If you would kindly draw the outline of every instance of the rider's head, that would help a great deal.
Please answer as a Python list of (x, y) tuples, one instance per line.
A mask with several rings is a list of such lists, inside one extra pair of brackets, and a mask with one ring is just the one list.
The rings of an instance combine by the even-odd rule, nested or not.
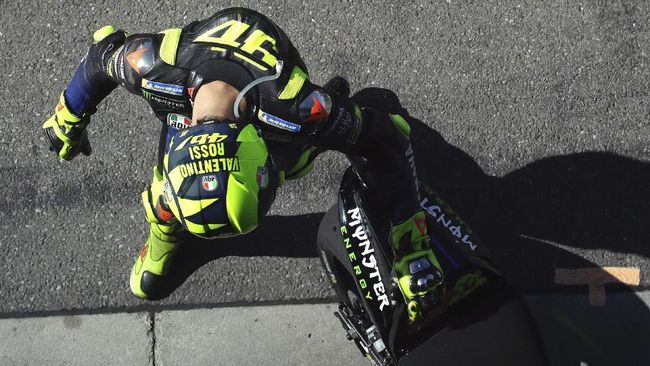
[[(165, 199), (174, 215), (189, 232), (200, 237), (211, 238), (236, 235), (248, 232), (256, 227), (261, 217), (267, 212), (274, 197), (277, 186), (277, 176), (265, 144), (253, 125), (249, 124), (218, 121), (213, 119), (229, 120), (227, 115), (220, 115), (214, 106), (220, 106), (220, 102), (208, 103), (216, 99), (197, 99), (202, 95), (208, 97), (213, 90), (201, 87), (202, 93), (196, 95), (194, 112), (199, 111), (204, 114), (197, 118), (200, 123), (189, 128), (177, 131), (170, 140), (163, 164), (165, 179)], [(197, 101), (205, 104), (200, 104), (197, 111)]]
[[(197, 124), (205, 120), (234, 121), (235, 117), (233, 113), (233, 106), (240, 91), (226, 82), (216, 80), (206, 83), (200, 86), (194, 98), (193, 115), (193, 124)], [(245, 98), (241, 98), (239, 109), (242, 113), (247, 107)]]

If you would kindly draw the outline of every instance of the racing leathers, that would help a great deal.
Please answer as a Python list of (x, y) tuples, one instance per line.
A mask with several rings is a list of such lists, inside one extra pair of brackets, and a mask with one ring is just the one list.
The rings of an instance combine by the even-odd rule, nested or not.
[(327, 148), (365, 157), (380, 191), (384, 193), (392, 220), (391, 240), (396, 256), (394, 268), (396, 280), (405, 298), (411, 319), (419, 316), (418, 300), (428, 295), (442, 280), (442, 272), (435, 256), (429, 247), (424, 214), (419, 207), (413, 152), (410, 143), (410, 127), (403, 117), (358, 105), (344, 93), (338, 93), (313, 84), (309, 79), (307, 67), (285, 33), (268, 18), (250, 9), (230, 8), (218, 12), (210, 18), (156, 33), (129, 34), (107, 25), (94, 33), (92, 45), (60, 98), (55, 114), (44, 125), (53, 147), (61, 159), (70, 160), (79, 152), (90, 153), (90, 147), (85, 129), (98, 104), (119, 85), (146, 100), (162, 123), (158, 162), (151, 187), (142, 195), (146, 216), (151, 225), (149, 237), (134, 266), (131, 278), (131, 290), (141, 298), (153, 297), (179, 243), (180, 225), (167, 206), (162, 191), (162, 160), (173, 133), (191, 125), (193, 99), (200, 87), (209, 81), (221, 80), (243, 92), (252, 82), (265, 78), (244, 95), (248, 108), (238, 120), (245, 123), (254, 123), (267, 143), (278, 169), (289, 179), (302, 176), (308, 172), (316, 155)]

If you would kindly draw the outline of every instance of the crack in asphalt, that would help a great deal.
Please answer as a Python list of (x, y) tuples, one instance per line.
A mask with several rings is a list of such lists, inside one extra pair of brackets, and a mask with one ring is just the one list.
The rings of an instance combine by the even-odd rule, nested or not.
[(149, 337), (151, 346), (150, 353), (151, 366), (156, 366), (156, 343), (155, 320), (156, 312), (151, 311), (148, 313), (148, 317), (149, 327), (147, 333)]

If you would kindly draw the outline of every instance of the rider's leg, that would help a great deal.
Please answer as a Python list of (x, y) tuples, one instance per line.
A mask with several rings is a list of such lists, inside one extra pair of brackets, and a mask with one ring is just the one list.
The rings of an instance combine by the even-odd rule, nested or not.
[(163, 189), (165, 182), (162, 172), (163, 158), (171, 137), (176, 130), (169, 128), (165, 123), (161, 132), (159, 145), (158, 164), (153, 170), (153, 176), (151, 185), (148, 190), (142, 193), (142, 201), (147, 221), (150, 225), (148, 238), (136, 258), (130, 277), (130, 288), (137, 297), (144, 298), (153, 298), (157, 297), (167, 277), (169, 267), (184, 234), (182, 226), (173, 215), (165, 202)]
[(136, 259), (130, 275), (130, 289), (136, 296), (144, 299), (155, 298), (165, 282), (169, 267), (181, 242), (180, 238), (182, 227), (170, 211), (163, 198), (163, 191), (164, 180), (158, 167), (155, 167), (152, 185), (148, 190), (142, 193), (142, 198), (147, 220), (150, 224), (149, 236)]

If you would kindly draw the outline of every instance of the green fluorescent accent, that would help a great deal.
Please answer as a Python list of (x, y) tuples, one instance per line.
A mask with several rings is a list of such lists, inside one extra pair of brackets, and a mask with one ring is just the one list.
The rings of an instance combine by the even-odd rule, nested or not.
[(410, 136), (411, 128), (410, 126), (405, 119), (401, 116), (397, 114), (391, 114), (389, 115), (396, 127), (398, 127), (407, 137)]
[(145, 213), (146, 221), (150, 223), (157, 223), (158, 221), (155, 215), (151, 206), (149, 195), (149, 190), (142, 192), (141, 196), (142, 200), (143, 207), (145, 211)]
[(259, 69), (263, 71), (267, 71), (269, 69), (268, 68), (256, 62), (249, 58), (238, 52), (234, 52), (234, 55), (239, 58), (249, 63)]
[(287, 176), (287, 179), (292, 180), (299, 179), (305, 176), (311, 172), (313, 170), (314, 166), (314, 162), (311, 162), (305, 166), (300, 170), (294, 173), (293, 173), (289, 176)]
[(160, 59), (167, 64), (171, 65), (175, 65), (176, 55), (180, 38), (181, 32), (181, 28), (174, 28), (163, 31), (164, 35), (160, 48)]
[(240, 162), (240, 170), (231, 172), (228, 181), (228, 187), (226, 197), (226, 206), (229, 220), (235, 230), (241, 233), (246, 233), (254, 229), (258, 224), (258, 212), (259, 204), (258, 199), (259, 187), (257, 181), (257, 171), (260, 166), (264, 166), (268, 158), (268, 151), (264, 142), (257, 133), (253, 125), (249, 124), (243, 128), (236, 140), (241, 143), (236, 154)]
[(278, 172), (278, 187), (283, 185), (285, 182), (285, 172), (282, 170)]
[(313, 147), (302, 153), (295, 165), (286, 173), (286, 179), (298, 179), (303, 177), (313, 170), (314, 165), (313, 161), (309, 162), (309, 158), (312, 152), (317, 148)]
[(218, 198), (208, 199), (193, 200), (179, 197), (179, 205), (181, 206), (183, 217), (189, 217), (196, 214), (200, 212), (204, 209), (208, 207), (217, 201), (218, 201)]
[(180, 169), (180, 165), (174, 168), (171, 172), (168, 172), (169, 181), (173, 188), (174, 192), (178, 192), (184, 180), (181, 173)]
[[(240, 132), (236, 140), (238, 142), (256, 142), (260, 143), (258, 147), (257, 145), (254, 150), (258, 151), (259, 153), (266, 154), (267, 152), (266, 147), (264, 143), (260, 138), (255, 128), (252, 124), (247, 124)], [(241, 155), (236, 155), (241, 158)], [(239, 149), (238, 152), (239, 154)]]
[(185, 219), (185, 223), (189, 232), (197, 234), (204, 234), (209, 232), (220, 228), (227, 225), (226, 223), (218, 224), (197, 224)]
[(247, 38), (244, 42), (245, 43), (241, 46), (241, 50), (251, 55), (257, 52), (261, 53), (264, 55), (261, 60), (265, 63), (271, 66), (275, 66), (277, 62), (277, 58), (273, 55), (267, 50), (261, 46), (266, 42), (270, 42), (273, 46), (274, 49), (277, 53), (276, 41), (274, 38), (265, 33), (259, 29), (255, 29)]
[(169, 236), (174, 235), (176, 234), (178, 230), (178, 226), (177, 222), (174, 222), (174, 224), (170, 225), (157, 224), (154, 226), (160, 230), (161, 234), (163, 234)]
[(240, 233), (246, 233), (254, 229), (258, 223), (258, 190), (256, 181), (254, 185), (241, 183), (233, 173), (228, 177), (228, 188), (226, 198), (226, 204), (228, 217), (233, 227)]
[(293, 99), (298, 93), (302, 87), (304, 83), (308, 78), (307, 74), (297, 66), (295, 66), (292, 71), (287, 84), (280, 94), (278, 98), (281, 100), (286, 100)]
[(355, 114), (357, 118), (361, 120), (362, 118), (362, 112), (361, 108), (357, 105), (355, 103)]
[(210, 48), (212, 49), (210, 50), (217, 52), (222, 52), (226, 51), (226, 49), (221, 47), (217, 47), (215, 46)]
[(82, 119), (73, 114), (69, 109), (65, 101), (64, 93), (61, 93), (59, 100), (59, 104), (64, 108), (57, 107), (56, 114), (59, 120), (59, 124), (75, 125), (82, 121)]
[(116, 31), (114, 27), (111, 25), (107, 25), (103, 27), (94, 32), (93, 37), (93, 44), (95, 44), (101, 41), (108, 36), (112, 34)]
[[(175, 224), (170, 225), (152, 224), (150, 226), (150, 234), (148, 240), (150, 246), (149, 249), (149, 253), (154, 260), (158, 260), (176, 248), (178, 244), (178, 237), (175, 235), (178, 231), (179, 225)], [(160, 268), (161, 270), (165, 267)]]

